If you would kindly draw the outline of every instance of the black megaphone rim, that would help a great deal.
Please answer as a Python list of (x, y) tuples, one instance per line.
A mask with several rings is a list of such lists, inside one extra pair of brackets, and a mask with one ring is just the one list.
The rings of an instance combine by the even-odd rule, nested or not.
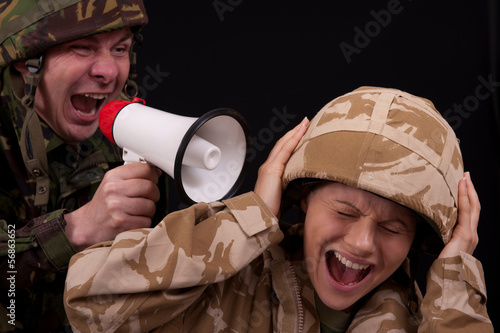
[(210, 119), (220, 116), (228, 116), (234, 118), (240, 125), (244, 133), (246, 144), (246, 151), (242, 169), (236, 181), (227, 193), (222, 197), (216, 200), (218, 201), (226, 199), (234, 195), (240, 187), (246, 176), (248, 165), (248, 152), (251, 148), (250, 129), (246, 120), (240, 113), (232, 109), (226, 108), (217, 108), (219, 109), (214, 109), (204, 114), (195, 121), (186, 132), (180, 143), (176, 156), (174, 166), (174, 179), (177, 191), (182, 201), (187, 204), (190, 205), (197, 203), (187, 195), (182, 182), (182, 163), (185, 152), (189, 143), (198, 130)]

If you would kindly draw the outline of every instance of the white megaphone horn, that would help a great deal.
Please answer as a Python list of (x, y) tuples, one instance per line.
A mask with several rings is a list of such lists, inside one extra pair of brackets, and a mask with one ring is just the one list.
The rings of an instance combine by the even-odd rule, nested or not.
[(100, 112), (99, 125), (102, 132), (107, 138), (123, 149), (123, 159), (125, 163), (136, 162), (146, 162), (161, 169), (174, 179), (177, 190), (182, 200), (188, 204), (221, 200), (233, 196), (242, 183), (246, 169), (246, 155), (250, 145), (250, 137), (249, 128), (244, 118), (237, 112), (231, 109), (215, 109), (198, 118), (181, 116), (146, 106), (144, 100), (137, 98), (132, 101), (114, 101), (105, 105)]

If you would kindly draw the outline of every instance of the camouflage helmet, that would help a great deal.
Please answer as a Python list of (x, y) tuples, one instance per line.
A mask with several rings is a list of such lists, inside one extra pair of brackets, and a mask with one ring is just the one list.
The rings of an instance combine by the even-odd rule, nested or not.
[(80, 38), (94, 34), (125, 28), (140, 27), (146, 24), (148, 20), (142, 0), (10, 0), (0, 4), (0, 69), (13, 62), (30, 58), (40, 55), (48, 48)]
[(335, 99), (322, 108), (311, 121), (306, 133), (299, 143), (286, 166), (281, 184), (286, 188), (293, 180), (309, 178), (335, 181), (374, 193), (407, 207), (422, 216), (441, 237), (445, 245), (449, 241), (457, 216), (458, 194), (458, 182), (463, 178), (463, 163), (458, 141), (452, 129), (441, 116), (430, 101), (399, 90), (374, 87), (362, 87)]

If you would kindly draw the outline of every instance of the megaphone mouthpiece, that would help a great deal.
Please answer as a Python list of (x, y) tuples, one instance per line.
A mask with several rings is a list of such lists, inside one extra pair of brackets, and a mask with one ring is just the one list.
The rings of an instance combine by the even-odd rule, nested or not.
[(190, 142), (187, 146), (182, 163), (184, 165), (211, 170), (215, 169), (218, 166), (221, 159), (221, 150), (209, 142), (203, 139), (197, 135), (193, 135)]

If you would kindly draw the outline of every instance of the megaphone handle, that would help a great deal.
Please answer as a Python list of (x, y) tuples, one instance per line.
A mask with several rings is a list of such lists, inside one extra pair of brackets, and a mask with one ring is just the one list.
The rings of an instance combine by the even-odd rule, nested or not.
[(136, 162), (147, 163), (147, 162), (143, 157), (136, 153), (125, 148), (123, 148), (122, 159), (123, 157), (124, 164), (127, 164)]

